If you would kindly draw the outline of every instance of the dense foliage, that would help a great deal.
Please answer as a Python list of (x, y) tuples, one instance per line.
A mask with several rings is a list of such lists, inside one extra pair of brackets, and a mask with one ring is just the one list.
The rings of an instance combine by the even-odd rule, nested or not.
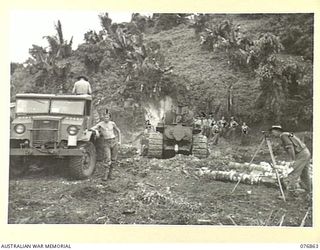
[[(226, 19), (217, 19), (209, 15), (199, 15), (195, 20), (194, 26), (196, 35), (200, 35), (200, 43), (203, 49), (216, 53), (218, 51), (223, 51), (228, 58), (230, 66), (235, 70), (241, 70), (253, 75), (259, 81), (261, 92), (257, 100), (258, 113), (250, 118), (257, 121), (262, 120), (273, 120), (279, 123), (289, 123), (291, 127), (295, 127), (300, 117), (304, 117), (305, 122), (311, 124), (312, 118), (312, 101), (306, 103), (305, 100), (312, 100), (312, 93), (308, 90), (313, 85), (310, 82), (311, 71), (306, 69), (308, 62), (302, 63), (299, 59), (283, 60), (281, 58), (284, 53), (296, 55), (301, 55), (306, 59), (312, 59), (313, 49), (313, 16), (306, 14), (276, 16), (279, 18), (270, 18), (268, 29), (263, 29), (257, 34), (253, 35), (242, 29), (240, 25), (233, 24), (232, 20)], [(290, 119), (288, 120), (287, 116), (292, 104), (306, 107), (303, 109), (298, 109), (294, 114), (290, 114)], [(254, 19), (265, 18), (265, 15), (259, 15)], [(301, 83), (309, 80), (309, 84), (303, 84)], [(303, 96), (297, 94), (304, 93)]]
[(281, 43), (283, 44), (286, 53), (296, 55), (302, 56), (308, 60), (313, 60), (313, 45), (314, 23), (314, 18), (313, 14), (298, 14), (294, 15), (287, 14), (289, 15), (278, 16), (278, 18), (270, 21), (270, 25), (274, 28), (274, 33), (280, 37)]
[[(30, 50), (30, 58), (23, 64), (11, 63), (11, 96), (18, 92), (55, 93), (59, 91), (70, 93), (76, 76), (86, 73), (92, 85), (95, 103), (111, 106), (118, 109), (124, 108), (126, 100), (130, 99), (138, 107), (143, 107), (145, 103), (171, 96), (177, 103), (188, 104), (196, 109), (217, 112), (219, 111), (238, 116), (245, 114), (252, 122), (275, 121), (287, 124), (295, 128), (301, 125), (305, 127), (312, 122), (313, 74), (312, 70), (313, 50), (313, 14), (288, 14), (282, 15), (270, 14), (245, 15), (179, 14), (154, 14), (150, 16), (144, 16), (138, 13), (133, 13), (131, 23), (113, 23), (108, 13), (100, 14), (101, 27), (99, 31), (89, 30), (84, 35), (84, 43), (79, 45), (77, 50), (72, 51), (72, 37), (68, 42), (64, 39), (60, 20), (56, 25), (56, 36), (45, 36), (49, 46), (45, 48), (35, 45)], [(214, 59), (228, 63), (220, 80), (212, 83), (199, 79), (196, 84), (188, 75), (175, 70), (179, 63), (172, 64), (172, 58), (168, 61), (167, 49), (178, 43), (180, 39), (168, 40), (163, 43), (153, 40), (145, 39), (155, 34), (161, 34), (170, 30), (194, 28), (195, 36), (192, 46), (199, 46), (204, 50), (195, 57), (204, 57), (205, 53), (211, 53)], [(239, 89), (247, 79), (258, 84), (260, 94), (243, 101), (249, 103), (255, 103), (253, 111), (235, 109), (231, 104), (235, 87)], [(221, 108), (224, 104), (216, 102), (221, 99), (213, 86), (221, 86), (225, 88), (228, 105), (226, 109)]]
[(155, 26), (155, 32), (158, 32), (162, 30), (166, 30), (174, 28), (183, 23), (188, 23), (188, 18), (189, 14), (179, 13), (170, 13), (162, 14), (156, 13), (158, 14), (153, 14), (152, 18), (154, 22)]

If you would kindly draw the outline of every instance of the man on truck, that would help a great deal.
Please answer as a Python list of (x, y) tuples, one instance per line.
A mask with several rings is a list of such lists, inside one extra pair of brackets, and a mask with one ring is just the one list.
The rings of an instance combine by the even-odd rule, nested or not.
[(90, 83), (89, 83), (87, 78), (84, 76), (79, 76), (77, 79), (78, 81), (74, 83), (74, 87), (73, 88), (72, 93), (78, 95), (84, 95), (86, 94), (91, 95), (92, 92)]

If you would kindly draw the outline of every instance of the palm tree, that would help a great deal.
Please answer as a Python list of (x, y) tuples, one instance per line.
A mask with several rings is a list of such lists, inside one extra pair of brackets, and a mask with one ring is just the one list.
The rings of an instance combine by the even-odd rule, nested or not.
[(58, 88), (65, 88), (64, 84), (66, 81), (67, 76), (69, 72), (70, 66), (66, 59), (71, 55), (72, 49), (72, 43), (73, 39), (72, 36), (69, 42), (64, 40), (61, 22), (59, 19), (55, 27), (57, 34), (53, 36), (46, 36), (44, 37), (47, 41), (49, 45), (48, 50), (36, 45), (33, 45), (33, 48), (28, 51), (34, 60), (31, 60), (31, 65), (29, 66), (34, 69), (31, 71), (36, 71), (34, 75), (36, 84), (39, 88), (40, 86), (39, 91), (46, 91), (56, 92)]
[(57, 35), (53, 36), (47, 36), (43, 37), (46, 38), (49, 44), (49, 46), (50, 62), (53, 63), (58, 58), (66, 58), (70, 56), (72, 51), (73, 36), (68, 43), (65, 39), (64, 41), (62, 27), (60, 20), (59, 19), (56, 25), (55, 26), (55, 30), (56, 28)]

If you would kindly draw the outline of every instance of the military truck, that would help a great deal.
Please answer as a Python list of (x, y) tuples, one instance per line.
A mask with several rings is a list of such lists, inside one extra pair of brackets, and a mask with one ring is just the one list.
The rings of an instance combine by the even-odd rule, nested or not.
[(177, 108), (166, 112), (162, 120), (156, 125), (156, 131), (150, 131), (145, 136), (144, 144), (142, 148), (142, 155), (151, 158), (169, 158), (175, 156), (176, 154), (193, 155), (199, 158), (207, 158), (209, 153), (207, 137), (201, 134), (201, 128), (196, 127), (193, 123), (193, 115), (187, 106), (180, 106)]
[(17, 175), (22, 174), (28, 170), (28, 162), (34, 159), (47, 158), (63, 158), (68, 160), (67, 168), (72, 177), (78, 179), (84, 179), (89, 177), (93, 174), (96, 163), (95, 134), (88, 129), (93, 126), (92, 97), (89, 95), (69, 95), (37, 94), (29, 93), (27, 94), (16, 94), (15, 115), (10, 127), (10, 174)]

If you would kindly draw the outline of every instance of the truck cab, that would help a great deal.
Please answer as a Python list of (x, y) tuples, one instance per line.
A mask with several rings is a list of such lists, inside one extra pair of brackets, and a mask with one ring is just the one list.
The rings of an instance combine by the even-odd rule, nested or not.
[(95, 145), (95, 138), (93, 134), (89, 129), (93, 125), (92, 106), (92, 97), (89, 95), (65, 95), (43, 94), (35, 94), (30, 93), (26, 94), (16, 94), (15, 115), (11, 123), (10, 134), (10, 169), (14, 172), (24, 172), (26, 169), (26, 161), (31, 158), (43, 156), (62, 158), (68, 156), (70, 173), (76, 178), (81, 179), (89, 177), (93, 173), (96, 160)]

